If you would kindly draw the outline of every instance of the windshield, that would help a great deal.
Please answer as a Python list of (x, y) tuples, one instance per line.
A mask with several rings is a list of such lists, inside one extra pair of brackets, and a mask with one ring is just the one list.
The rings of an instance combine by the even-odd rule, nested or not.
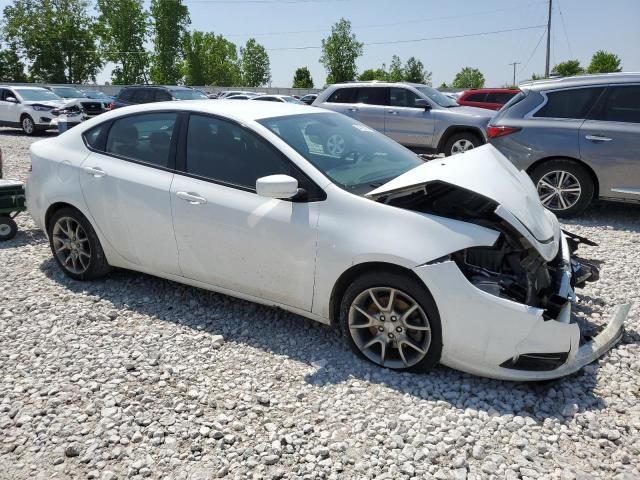
[(90, 91), (88, 92), (84, 92), (84, 93), (87, 98), (94, 99), (108, 99), (109, 97), (105, 94), (102, 92), (97, 91), (95, 92)]
[(420, 157), (373, 129), (346, 116), (329, 113), (312, 113), (263, 119), (257, 121), (276, 134), (337, 185), (356, 194), (365, 194), (392, 179), (424, 163)]
[(301, 104), (304, 103), (294, 97), (288, 96), (284, 96), (282, 97), (285, 102), (297, 104)]
[(174, 98), (181, 100), (191, 100), (204, 99), (208, 99), (208, 97), (199, 91), (187, 89), (180, 90), (172, 90), (171, 93)]
[(52, 87), (52, 91), (59, 96), (65, 98), (84, 98), (84, 95), (78, 90), (72, 87)]
[(425, 86), (414, 87), (424, 95), (440, 106), (445, 107), (457, 107), (459, 106), (457, 102), (451, 98), (445, 95), (436, 89), (431, 87)]
[(48, 90), (44, 89), (16, 89), (16, 91), (22, 99), (24, 101), (58, 101), (62, 99), (59, 96), (52, 92)]

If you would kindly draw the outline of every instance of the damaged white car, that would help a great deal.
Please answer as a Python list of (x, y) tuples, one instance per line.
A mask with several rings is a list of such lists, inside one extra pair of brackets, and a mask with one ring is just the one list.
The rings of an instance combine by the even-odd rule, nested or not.
[[(253, 101), (223, 102), (160, 102), (120, 109), (88, 121), (61, 136), (32, 144), (32, 172), (27, 185), (27, 202), (33, 218), (46, 233), (56, 262), (69, 277), (87, 281), (107, 274), (113, 266), (135, 270), (281, 308), (341, 328), (356, 352), (378, 365), (399, 370), (426, 371), (439, 363), (471, 373), (509, 380), (551, 379), (569, 374), (602, 355), (620, 339), (629, 305), (617, 306), (607, 326), (594, 339), (584, 338), (570, 316), (574, 289), (599, 277), (596, 268), (571, 257), (582, 238), (562, 232), (555, 216), (543, 208), (531, 181), (490, 145), (450, 158), (427, 163), (380, 133), (345, 116), (313, 108)], [(334, 156), (324, 148), (333, 141), (344, 143), (343, 155)]]

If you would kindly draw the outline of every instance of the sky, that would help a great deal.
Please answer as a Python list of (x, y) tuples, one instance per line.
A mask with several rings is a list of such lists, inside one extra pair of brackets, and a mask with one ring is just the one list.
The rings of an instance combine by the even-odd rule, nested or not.
[[(321, 40), (329, 34), (333, 24), (341, 18), (349, 19), (357, 39), (365, 43), (363, 55), (357, 61), (359, 72), (390, 63), (392, 55), (396, 54), (404, 61), (414, 55), (431, 72), (433, 86), (451, 82), (459, 70), (466, 66), (477, 68), (483, 72), (487, 86), (501, 86), (512, 82), (513, 72), (512, 62), (520, 62), (516, 67), (516, 81), (528, 79), (533, 73), (544, 74), (546, 40), (545, 27), (547, 20), (548, 0), (353, 0), (183, 0), (190, 10), (191, 24), (190, 29), (215, 32), (240, 45), (252, 37), (268, 49), (271, 63), (272, 87), (290, 87), (296, 67), (308, 66), (316, 87), (323, 87), (327, 73), (319, 62)], [(578, 59), (585, 67), (596, 50), (603, 49), (615, 53), (621, 58), (624, 71), (640, 71), (640, 0), (553, 0), (551, 65), (569, 59)], [(110, 72), (108, 67), (98, 78), (99, 83), (109, 80)], [(1, 8), (12, 2), (0, 0)], [(504, 32), (481, 35), (474, 34), (500, 31)]]

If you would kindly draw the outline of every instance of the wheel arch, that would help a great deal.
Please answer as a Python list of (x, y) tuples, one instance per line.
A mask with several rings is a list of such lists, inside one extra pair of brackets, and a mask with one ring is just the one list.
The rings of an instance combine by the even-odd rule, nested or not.
[(477, 127), (466, 125), (450, 125), (442, 134), (438, 143), (437, 150), (440, 153), (442, 153), (445, 145), (451, 137), (456, 134), (466, 132), (471, 133), (479, 137), (483, 145), (486, 143), (486, 140), (483, 133), (481, 129)]
[[(357, 277), (370, 272), (388, 272), (399, 273), (407, 276), (418, 282), (423, 283), (415, 272), (408, 268), (395, 264), (387, 262), (365, 262), (353, 265), (340, 275), (333, 287), (330, 298), (329, 305), (329, 315), (330, 325), (335, 326), (339, 324), (340, 306), (343, 297), (348, 287)], [(426, 286), (424, 288), (428, 290)]]
[(599, 183), (598, 178), (595, 172), (591, 166), (585, 162), (579, 159), (573, 157), (563, 156), (549, 156), (537, 160), (526, 168), (526, 173), (530, 176), (536, 168), (545, 163), (549, 161), (556, 160), (564, 160), (573, 162), (585, 168), (585, 169), (589, 174), (593, 182), (594, 186), (594, 199), (599, 198)]
[(71, 204), (66, 202), (55, 202), (48, 207), (45, 214), (44, 220), (44, 224), (47, 234), (49, 230), (49, 224), (54, 214), (58, 211), (64, 208), (71, 208), (77, 211), (85, 217), (91, 224), (91, 220), (82, 212), (82, 210)]

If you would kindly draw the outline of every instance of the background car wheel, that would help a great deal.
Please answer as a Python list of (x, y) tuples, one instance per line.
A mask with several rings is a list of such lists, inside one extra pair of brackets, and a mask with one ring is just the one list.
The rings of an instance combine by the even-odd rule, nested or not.
[(70, 277), (77, 280), (92, 280), (102, 277), (111, 271), (98, 238), (93, 228), (89, 222), (78, 210), (71, 208), (63, 208), (54, 213), (49, 223), (48, 230), (50, 245), (54, 258), (62, 270)]
[(531, 178), (537, 189), (542, 204), (559, 217), (571, 217), (582, 213), (592, 201), (594, 194), (594, 183), (590, 174), (583, 166), (571, 160), (565, 159), (558, 159), (545, 162), (534, 169), (531, 173)]
[(439, 363), (442, 347), (442, 339), (440, 319), (434, 300), (424, 286), (404, 274), (392, 272), (373, 272), (361, 276), (348, 287), (341, 302), (340, 311), (340, 324), (350, 346), (360, 356), (374, 363), (387, 368), (404, 371), (423, 372), (429, 370)]
[(444, 152), (447, 156), (463, 153), (474, 148), (481, 146), (482, 142), (478, 136), (472, 133), (464, 132), (455, 134), (448, 139), (445, 145)]
[(333, 156), (340, 157), (344, 154), (347, 148), (347, 144), (345, 138), (339, 134), (335, 133), (330, 135), (327, 139), (325, 143), (325, 147), (326, 153)]
[(30, 136), (37, 135), (41, 132), (36, 126), (34, 120), (28, 115), (24, 115), (21, 119), (21, 125), (23, 133)]
[(8, 216), (4, 215), (0, 215), (0, 241), (5, 241), (14, 238), (18, 230), (16, 222)]

